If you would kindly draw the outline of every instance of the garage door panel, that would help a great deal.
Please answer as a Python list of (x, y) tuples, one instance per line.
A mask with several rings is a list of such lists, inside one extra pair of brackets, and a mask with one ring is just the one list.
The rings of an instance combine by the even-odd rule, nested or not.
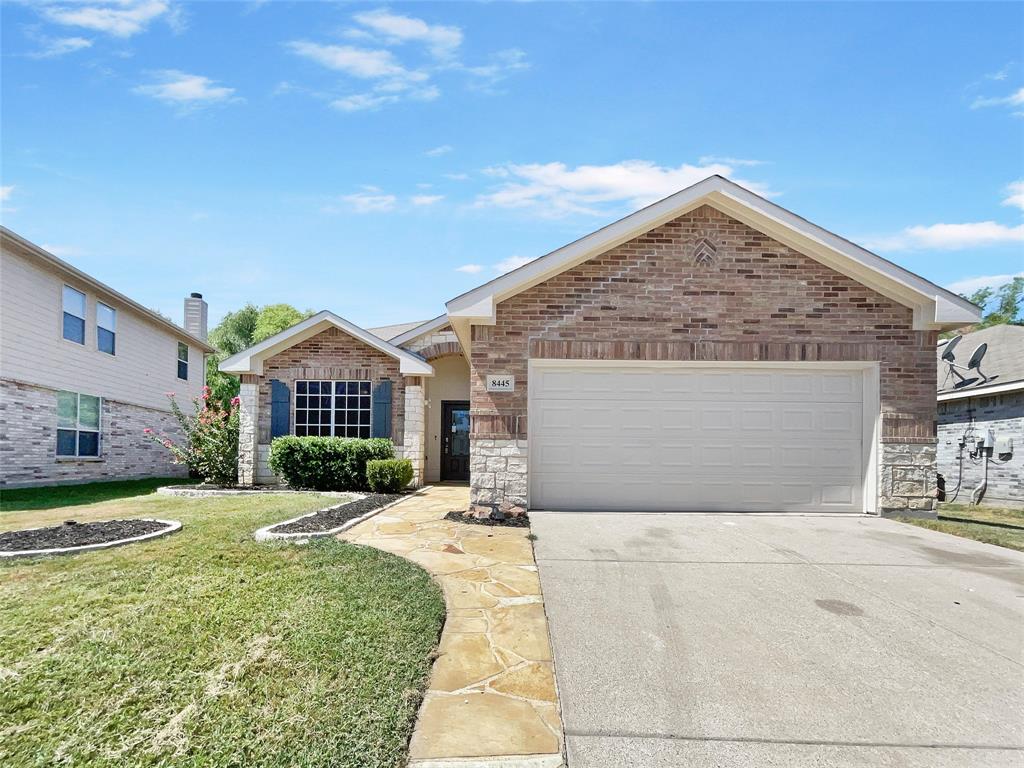
[(863, 388), (861, 371), (679, 367), (611, 366), (607, 369), (568, 364), (565, 369), (542, 366), (530, 373), (531, 504), (536, 507), (570, 509), (635, 509), (748, 511), (862, 511), (863, 480), (862, 463)]

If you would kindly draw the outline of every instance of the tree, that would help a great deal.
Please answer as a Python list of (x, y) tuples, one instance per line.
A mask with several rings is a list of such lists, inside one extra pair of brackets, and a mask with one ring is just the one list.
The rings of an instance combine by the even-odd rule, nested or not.
[[(1019, 276), (997, 288), (984, 287), (965, 297), (970, 301), (983, 309), (984, 313), (982, 319), (972, 330), (1003, 324), (1024, 324), (1024, 277)], [(989, 306), (994, 303), (995, 307), (987, 312)]]
[(237, 377), (220, 372), (217, 367), (225, 359), (297, 323), (313, 314), (310, 310), (303, 312), (287, 304), (276, 304), (258, 307), (250, 303), (240, 309), (226, 314), (220, 323), (209, 333), (209, 340), (218, 352), (207, 357), (207, 384), (211, 389), (210, 399), (226, 408), (230, 402), (239, 392), (239, 382)]

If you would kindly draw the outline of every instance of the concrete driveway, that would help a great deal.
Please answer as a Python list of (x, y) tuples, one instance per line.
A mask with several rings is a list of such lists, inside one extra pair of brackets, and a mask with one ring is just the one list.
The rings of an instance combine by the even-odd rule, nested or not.
[(756, 768), (760, 766), (1023, 766), (1024, 750), (1024, 554), (873, 517), (531, 512), (537, 558), (552, 639), (570, 768), (701, 766)]

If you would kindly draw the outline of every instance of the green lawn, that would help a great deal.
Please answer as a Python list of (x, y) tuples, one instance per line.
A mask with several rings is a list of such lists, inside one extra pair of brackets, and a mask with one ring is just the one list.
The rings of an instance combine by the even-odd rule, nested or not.
[(904, 522), (939, 531), (983, 542), (1017, 550), (1024, 551), (1024, 510), (956, 504), (940, 504), (937, 520), (899, 518)]
[(399, 766), (404, 764), (409, 736), (444, 618), (442, 593), (422, 569), (398, 557), (328, 539), (305, 546), (255, 543), (250, 534), (259, 527), (316, 509), (323, 501), (312, 494), (203, 499), (137, 495), (86, 506), (44, 508), (42, 498), (64, 494), (47, 489), (4, 496), (0, 529), (45, 525), (71, 518), (82, 521), (134, 516), (179, 519), (185, 524), (181, 532), (147, 543), (65, 557), (3, 563), (0, 572), (0, 766)]
[(104, 482), (35, 488), (7, 489), (0, 491), (0, 511), (44, 510), (60, 506), (72, 506), (94, 504), (99, 502), (147, 494), (164, 485), (195, 483), (199, 481), (182, 478), (149, 478), (145, 479)]

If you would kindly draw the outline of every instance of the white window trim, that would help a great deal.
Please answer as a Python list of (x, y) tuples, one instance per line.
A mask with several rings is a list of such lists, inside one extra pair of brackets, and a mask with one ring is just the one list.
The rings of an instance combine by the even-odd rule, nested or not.
[[(54, 434), (54, 456), (57, 461), (99, 461), (104, 459), (103, 420), (104, 397), (68, 390), (58, 390), (58, 396), (61, 391), (76, 395), (76, 427), (72, 430), (60, 426), (59, 415), (56, 421), (56, 426)], [(98, 402), (98, 426), (96, 430), (81, 428), (80, 414), (81, 410), (81, 398), (82, 396), (95, 397)], [(78, 450), (79, 445), (78, 436), (79, 432), (97, 432), (97, 455), (79, 455)], [(75, 454), (61, 454), (57, 452), (58, 446), (57, 431), (75, 431)]]
[[(301, 381), (305, 383), (313, 382), (320, 383), (329, 382), (331, 386), (332, 405), (330, 409), (331, 417), (330, 425), (331, 429), (331, 436), (334, 436), (335, 420), (335, 409), (333, 398), (337, 396), (334, 392), (335, 386), (338, 382), (351, 383), (369, 383), (370, 392), (369, 421), (368, 425), (356, 425), (361, 426), (368, 426), (370, 438), (373, 434), (373, 381), (368, 379), (297, 379), (292, 382), (291, 407), (291, 421), (290, 426), (292, 435), (296, 436), (298, 405), (297, 407), (298, 385)], [(307, 407), (301, 410), (308, 411), (312, 410), (323, 411), (322, 408), (311, 409)], [(365, 409), (354, 409), (359, 412)], [(353, 410), (346, 407), (346, 411)], [(338, 425), (347, 427), (352, 425)], [(324, 425), (321, 421), (319, 426)]]
[[(117, 309), (104, 302), (96, 301), (96, 327), (97, 331), (96, 340), (96, 348), (98, 352), (116, 357), (117, 351)], [(111, 333), (114, 339), (114, 352), (108, 353), (100, 348), (99, 337), (99, 329), (105, 330)], [(100, 318), (100, 307), (105, 308), (111, 312), (113, 320), (112, 324), (113, 328), (107, 328), (101, 325)]]
[[(61, 340), (75, 345), (79, 347), (88, 347), (87, 321), (88, 313), (88, 293), (66, 283), (62, 283), (62, 287), (60, 295), (60, 300), (61, 312), (59, 318), (59, 332)], [(83, 328), (83, 338), (82, 342), (78, 342), (72, 339), (68, 339), (64, 334), (64, 314), (69, 314), (82, 320)], [(65, 305), (65, 290), (70, 290), (82, 296), (82, 310), (83, 314), (80, 316), (72, 312), (68, 311)]]

